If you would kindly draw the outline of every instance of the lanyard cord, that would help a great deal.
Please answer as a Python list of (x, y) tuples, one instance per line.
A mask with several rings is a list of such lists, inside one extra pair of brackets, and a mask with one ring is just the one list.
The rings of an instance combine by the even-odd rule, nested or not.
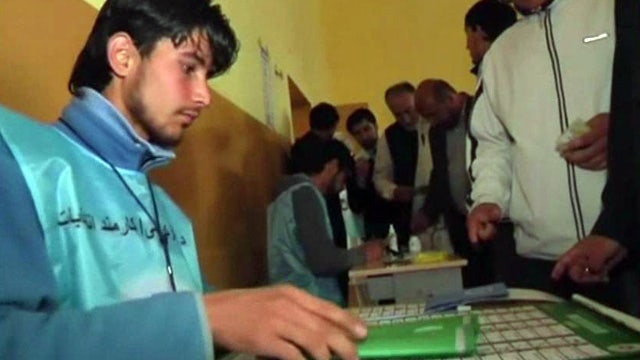
[(62, 118), (59, 118), (60, 122), (68, 129), (87, 147), (97, 156), (109, 166), (132, 197), (149, 218), (153, 224), (155, 230), (158, 235), (163, 251), (166, 265), (166, 269), (172, 290), (176, 292), (176, 287), (172, 263), (169, 253), (168, 234), (163, 232), (160, 225), (159, 216), (156, 199), (149, 177), (145, 174), (147, 185), (151, 196), (153, 207), (154, 217), (144, 205), (138, 196), (134, 192), (122, 175), (113, 164), (109, 161), (88, 142), (69, 124)]

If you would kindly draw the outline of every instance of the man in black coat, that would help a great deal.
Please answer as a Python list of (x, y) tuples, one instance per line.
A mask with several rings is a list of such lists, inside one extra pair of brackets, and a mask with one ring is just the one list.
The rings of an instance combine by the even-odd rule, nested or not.
[(458, 92), (447, 82), (437, 79), (428, 79), (420, 83), (415, 93), (415, 101), (416, 109), (424, 119), (430, 122), (429, 139), (433, 164), (427, 195), (423, 208), (413, 219), (412, 228), (413, 232), (419, 232), (434, 223), (442, 215), (444, 218), (455, 252), (469, 261), (468, 266), (463, 269), (463, 280), (465, 287), (482, 285), (492, 282), (494, 278), (489, 251), (484, 247), (472, 248), (467, 236), (466, 219), (467, 212), (466, 199), (471, 184), (466, 171), (466, 154), (467, 120), (472, 98), (466, 93)]
[[(637, 283), (638, 277), (638, 255), (640, 248), (640, 145), (640, 54), (640, 3), (635, 0), (617, 0), (615, 9), (616, 23), (616, 45), (613, 72), (607, 166), (608, 174), (607, 182), (602, 196), (603, 209), (590, 235), (579, 242), (559, 259), (551, 275), (556, 281), (567, 275), (577, 283), (597, 283), (609, 280), (609, 271), (615, 271), (630, 279), (621, 287), (618, 297), (624, 302), (623, 306), (625, 310), (637, 316), (640, 312), (640, 307)], [(582, 149), (584, 139), (580, 137), (569, 143), (571, 149)]]

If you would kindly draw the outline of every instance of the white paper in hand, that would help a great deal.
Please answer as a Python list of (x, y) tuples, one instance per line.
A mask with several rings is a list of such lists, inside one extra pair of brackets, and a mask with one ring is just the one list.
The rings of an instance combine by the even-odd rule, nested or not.
[(587, 133), (591, 130), (590, 126), (587, 123), (580, 119), (575, 119), (569, 126), (558, 138), (556, 142), (556, 150), (561, 153), (570, 141), (583, 135)]

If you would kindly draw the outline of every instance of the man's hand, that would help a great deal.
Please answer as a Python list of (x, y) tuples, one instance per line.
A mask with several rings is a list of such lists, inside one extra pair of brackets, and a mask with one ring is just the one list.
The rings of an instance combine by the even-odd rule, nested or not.
[(427, 229), (430, 224), (429, 218), (422, 211), (418, 211), (417, 213), (413, 215), (411, 222), (411, 233), (414, 235), (419, 234), (423, 232)]
[(563, 276), (568, 275), (574, 281), (578, 283), (589, 283), (604, 282), (608, 281), (608, 272), (620, 262), (625, 257), (627, 253), (626, 249), (613, 239), (607, 237), (596, 235), (589, 235), (575, 245), (563, 255), (558, 260), (552, 272), (551, 277), (555, 280), (560, 280)]
[(481, 241), (487, 241), (492, 239), (496, 233), (496, 225), (501, 219), (501, 210), (495, 203), (482, 203), (473, 209), (467, 218), (467, 225), (469, 238), (472, 244), (476, 244)]
[(373, 240), (369, 240), (361, 245), (364, 249), (366, 260), (368, 264), (372, 263), (376, 263), (380, 262), (383, 258), (385, 253), (385, 248), (387, 244), (387, 241), (383, 239), (377, 239)]
[(411, 203), (415, 194), (415, 191), (413, 187), (405, 186), (397, 186), (394, 191), (393, 193), (393, 197), (395, 201), (397, 201), (405, 203)]
[(567, 161), (587, 170), (601, 170), (606, 168), (607, 164), (607, 149), (608, 137), (609, 117), (609, 113), (602, 113), (595, 116), (586, 123), (592, 129), (588, 132), (572, 140), (560, 148), (561, 154)]
[(263, 288), (223, 291), (216, 293), (204, 295), (204, 301), (211, 329), (215, 342), (231, 350), (236, 351), (288, 360), (304, 360), (303, 350), (314, 359), (328, 360), (334, 355), (342, 359), (353, 360), (358, 359), (356, 341), (366, 337), (367, 330), (365, 324), (346, 311), (326, 301), (320, 299), (292, 286), (279, 286)]

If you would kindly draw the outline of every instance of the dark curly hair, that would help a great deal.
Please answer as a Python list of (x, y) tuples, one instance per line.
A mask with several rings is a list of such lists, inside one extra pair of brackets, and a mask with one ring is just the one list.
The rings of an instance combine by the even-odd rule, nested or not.
[(235, 61), (239, 47), (239, 43), (233, 30), (218, 5), (212, 5), (209, 0), (108, 0), (101, 9), (85, 45), (77, 58), (68, 83), (68, 90), (75, 95), (80, 87), (89, 87), (100, 92), (111, 82), (111, 71), (107, 57), (107, 45), (110, 37), (117, 32), (125, 32), (132, 38), (142, 57), (150, 55), (159, 40), (169, 38), (177, 46), (188, 40), (196, 31), (202, 31), (207, 37), (213, 56), (211, 76), (216, 76), (226, 71)]

